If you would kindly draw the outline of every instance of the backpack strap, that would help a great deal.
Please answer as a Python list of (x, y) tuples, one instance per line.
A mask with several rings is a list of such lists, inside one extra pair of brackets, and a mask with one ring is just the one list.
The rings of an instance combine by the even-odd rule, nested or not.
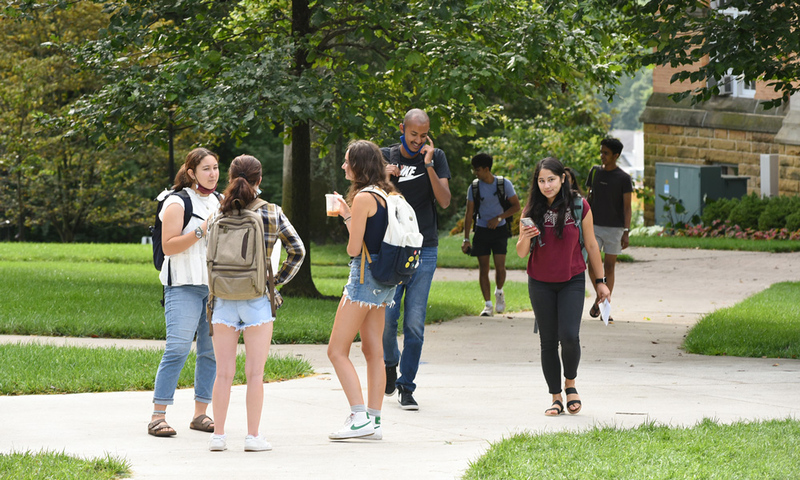
[(500, 200), (502, 204), (504, 199), (506, 200), (504, 177), (499, 175), (495, 177), (496, 179), (496, 193)]
[(479, 183), (479, 179), (475, 178), (472, 182), (470, 187), (472, 194), (474, 206), (472, 217), (472, 229), (473, 233), (476, 230), (477, 220), (479, 216), (480, 201)]
[[(366, 243), (362, 242), (361, 260), (360, 269), (360, 284), (364, 284), (364, 279), (365, 259), (368, 264), (372, 263), (371, 257), (367, 249)], [(388, 210), (388, 194), (382, 189), (373, 185), (370, 185), (361, 190), (361, 192), (367, 192), (382, 197), (386, 203), (386, 207)]]
[(583, 202), (581, 196), (576, 196), (573, 201), (573, 217), (578, 227), (579, 231), (579, 241), (581, 248), (582, 254), (584, 258), (584, 262), (586, 262), (588, 257), (588, 253), (586, 250), (583, 235), (582, 224), (582, 220)]
[(366, 257), (367, 264), (372, 263), (371, 257), (368, 251), (365, 243), (362, 243), (362, 249), (360, 269), (360, 284), (364, 284), (364, 279), (365, 259)]

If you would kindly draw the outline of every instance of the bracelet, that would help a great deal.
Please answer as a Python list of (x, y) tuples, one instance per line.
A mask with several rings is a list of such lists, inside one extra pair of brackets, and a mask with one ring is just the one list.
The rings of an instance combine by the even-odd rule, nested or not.
[(623, 232), (629, 232), (629, 228), (623, 228)]
[(461, 244), (466, 243), (470, 241), (469, 238), (464, 238), (462, 242), (463, 243)]
[(349, 216), (343, 219), (344, 224), (345, 223), (348, 222), (351, 218), (351, 216)]
[(430, 168), (434, 166), (434, 163), (432, 162), (428, 163), (424, 163), (424, 167), (427, 169), (428, 168)]

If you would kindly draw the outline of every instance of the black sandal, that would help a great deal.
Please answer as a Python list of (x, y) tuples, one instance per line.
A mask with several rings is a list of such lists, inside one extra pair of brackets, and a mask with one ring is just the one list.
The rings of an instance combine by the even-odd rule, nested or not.
[[(546, 409), (545, 414), (547, 416), (557, 416), (563, 413), (564, 409), (563, 403), (559, 400), (555, 400), (550, 408)], [(547, 413), (551, 411), (557, 412), (553, 415)]]
[(600, 311), (599, 307), (596, 302), (591, 308), (589, 312), (589, 314), (592, 318), (596, 318), (600, 316)]
[[(577, 400), (572, 400), (567, 402), (567, 411), (571, 414), (577, 414), (581, 410), (582, 406), (581, 400), (579, 399)], [(565, 389), (566, 395), (578, 395), (578, 391), (574, 387), (570, 387)], [(579, 407), (576, 409), (569, 409), (571, 405), (576, 405)]]

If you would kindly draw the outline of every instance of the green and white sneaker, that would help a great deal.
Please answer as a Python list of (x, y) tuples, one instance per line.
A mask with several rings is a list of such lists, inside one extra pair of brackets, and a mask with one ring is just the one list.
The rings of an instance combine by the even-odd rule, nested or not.
[(368, 416), (372, 422), (374, 433), (373, 435), (365, 437), (365, 439), (372, 440), (381, 440), (382, 438), (381, 417)]
[(356, 412), (349, 415), (341, 429), (328, 435), (330, 440), (339, 440), (364, 437), (372, 435), (376, 432), (372, 421), (366, 412)]

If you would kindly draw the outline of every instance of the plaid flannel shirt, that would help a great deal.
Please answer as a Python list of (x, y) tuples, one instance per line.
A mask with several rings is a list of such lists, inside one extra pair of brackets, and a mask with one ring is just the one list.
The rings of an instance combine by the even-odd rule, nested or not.
[(267, 208), (262, 208), (261, 213), (265, 227), (264, 233), (267, 249), (267, 257), (271, 258), (274, 245), (280, 239), (287, 253), (287, 258), (283, 263), (279, 271), (274, 273), (276, 285), (284, 284), (290, 281), (298, 272), (305, 258), (306, 252), (302, 240), (279, 206), (270, 203)]

